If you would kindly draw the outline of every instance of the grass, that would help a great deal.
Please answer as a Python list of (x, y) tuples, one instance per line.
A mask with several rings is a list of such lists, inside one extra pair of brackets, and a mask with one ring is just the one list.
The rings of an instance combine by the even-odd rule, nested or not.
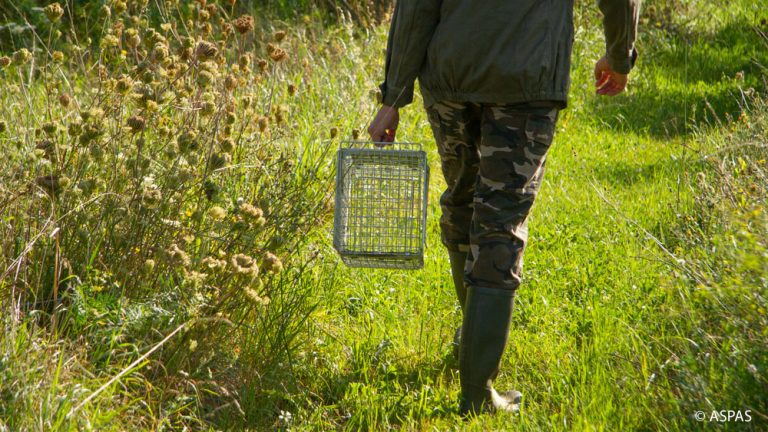
[[(215, 202), (236, 217), (237, 197), (261, 205), (265, 199), (276, 200), (268, 234), (236, 245), (246, 250), (276, 249), (285, 260), (286, 270), (271, 283), (271, 304), (265, 308), (243, 308), (240, 301), (225, 311), (235, 327), (219, 326), (220, 315), (209, 313), (195, 299), (198, 292), (158, 258), (158, 277), (131, 284), (113, 277), (121, 244), (107, 235), (66, 257), (82, 269), (66, 282), (66, 302), (56, 310), (28, 308), (20, 321), (6, 313), (0, 345), (0, 430), (167, 430), (171, 429), (336, 430), (695, 430), (716, 426), (694, 420), (696, 410), (752, 410), (752, 422), (720, 424), (726, 430), (762, 430), (768, 422), (766, 373), (765, 268), (765, 153), (759, 153), (768, 120), (765, 107), (743, 95), (751, 87), (766, 92), (767, 41), (752, 30), (768, 31), (750, 2), (650, 2), (643, 17), (640, 59), (627, 94), (607, 100), (592, 94), (591, 68), (602, 47), (599, 16), (592, 4), (577, 3), (571, 106), (562, 112), (544, 183), (530, 221), (523, 285), (518, 293), (509, 346), (497, 385), (522, 390), (526, 403), (519, 416), (485, 416), (466, 422), (457, 417), (458, 377), (449, 342), (461, 319), (439, 233), (437, 199), (444, 185), (424, 112), (418, 101), (402, 112), (399, 138), (425, 143), (432, 170), (425, 269), (411, 272), (357, 270), (343, 267), (331, 247), (330, 209), (319, 205), (331, 192), (333, 133), (343, 138), (364, 127), (375, 111), (373, 90), (380, 79), (386, 35), (384, 27), (365, 32), (347, 24), (327, 28), (310, 21), (291, 28), (285, 46), (292, 58), (278, 73), (241, 90), (259, 101), (256, 116), (271, 116), (271, 105), (286, 105), (289, 119), (266, 136), (255, 132), (242, 142), (220, 184), (223, 198)], [(17, 252), (44, 224), (44, 196), (20, 203), (0, 184), (0, 203), (14, 202), (0, 212), (0, 244)], [(72, 417), (71, 410), (188, 318), (198, 323), (105, 390)], [(26, 102), (17, 93), (6, 93), (2, 115), (12, 133), (0, 136), (9, 145), (21, 134), (14, 121), (33, 128), (43, 123), (24, 110)], [(31, 262), (27, 286), (51, 289), (51, 264)], [(19, 167), (33, 143), (28, 140), (3, 154)], [(89, 208), (80, 220), (94, 224), (115, 210)], [(4, 310), (17, 311), (9, 302), (13, 279), (0, 279)], [(182, 233), (149, 231), (147, 239), (183, 242)], [(16, 170), (1, 168), (6, 185), (26, 185)], [(49, 259), (54, 244), (49, 242), (32, 256)], [(204, 248), (188, 246), (194, 264), (204, 257)], [(45, 174), (47, 164), (36, 162), (25, 175)], [(755, 141), (757, 152), (738, 152), (740, 143)], [(281, 229), (290, 244), (272, 249)], [(32, 88), (36, 103), (44, 107), (42, 87)], [(0, 272), (16, 253), (2, 253)], [(281, 22), (264, 21), (265, 35)], [(261, 174), (247, 167), (267, 161)], [(48, 325), (48, 314), (59, 317), (59, 326)], [(288, 96), (288, 83), (298, 87), (295, 97)], [(240, 115), (236, 124), (256, 128)], [(266, 42), (253, 39), (254, 53)], [(212, 205), (201, 199), (196, 210)], [(139, 272), (129, 267), (127, 281)]]

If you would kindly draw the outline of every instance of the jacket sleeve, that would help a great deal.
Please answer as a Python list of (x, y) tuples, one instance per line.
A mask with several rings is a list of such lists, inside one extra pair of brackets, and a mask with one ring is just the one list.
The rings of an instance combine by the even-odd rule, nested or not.
[(392, 18), (388, 39), (385, 72), (385, 80), (380, 87), (382, 94), (382, 101), (384, 105), (402, 107), (412, 102), (414, 87), (414, 82), (425, 60), (427, 49), (440, 17), (440, 7), (443, 0), (398, 0)]
[(598, 0), (598, 5), (604, 16), (603, 24), (606, 41), (606, 56), (610, 66), (616, 72), (625, 74), (629, 73), (633, 66), (637, 55), (634, 44), (636, 38), (641, 4), (641, 0)]

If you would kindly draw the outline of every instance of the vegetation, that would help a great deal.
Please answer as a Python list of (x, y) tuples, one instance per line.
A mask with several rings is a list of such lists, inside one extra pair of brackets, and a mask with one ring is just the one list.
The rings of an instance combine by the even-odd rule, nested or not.
[[(374, 24), (389, 2), (270, 2), (252, 9), (234, 2), (117, 1), (1, 5), (0, 54), (0, 208), (0, 430), (370, 430), (694, 430), (714, 426), (696, 419), (696, 411), (750, 411), (750, 422), (721, 422), (725, 430), (763, 430), (768, 424), (768, 260), (767, 169), (768, 16), (751, 1), (647, 1), (643, 15), (640, 59), (627, 94), (606, 100), (593, 95), (591, 67), (603, 48), (599, 14), (591, 1), (577, 4), (571, 104), (561, 115), (543, 189), (532, 216), (524, 286), (518, 294), (511, 338), (498, 386), (521, 389), (526, 401), (521, 414), (462, 420), (455, 413), (459, 379), (449, 343), (460, 316), (439, 237), (437, 197), (444, 185), (438, 174), (432, 178), (427, 257), (424, 271), (404, 272), (349, 269), (340, 265), (330, 244), (333, 153), (340, 139), (357, 137), (375, 111), (387, 28)], [(439, 165), (419, 103), (403, 111), (399, 138), (426, 143), (435, 174)]]

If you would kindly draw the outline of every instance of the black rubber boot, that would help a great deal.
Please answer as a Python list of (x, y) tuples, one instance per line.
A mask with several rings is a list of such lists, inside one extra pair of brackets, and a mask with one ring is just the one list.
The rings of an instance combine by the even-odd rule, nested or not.
[[(467, 252), (449, 251), (449, 257), (451, 268), (451, 272), (458, 300), (463, 312), (465, 307), (467, 292), (467, 290), (464, 279), (464, 272), (467, 256)], [(453, 342), (453, 356), (458, 362), (459, 354), (459, 347), (461, 336), (461, 327), (458, 327), (455, 332)]]
[(459, 410), (462, 416), (475, 415), (483, 412), (506, 411), (514, 412), (518, 410), (522, 395), (515, 390), (499, 394), (492, 386), (493, 380), (497, 377), (502, 357), (507, 343), (514, 300), (514, 291), (508, 290), (478, 287), (469, 287), (464, 316), (459, 354), (459, 366), (462, 394)]

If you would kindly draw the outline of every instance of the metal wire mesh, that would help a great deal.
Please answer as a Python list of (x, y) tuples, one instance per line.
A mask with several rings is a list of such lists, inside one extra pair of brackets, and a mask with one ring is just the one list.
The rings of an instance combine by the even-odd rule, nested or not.
[(336, 201), (334, 220), (334, 246), (345, 264), (352, 267), (368, 267), (414, 269), (423, 267), (423, 255), (426, 236), (426, 216), (429, 170), (425, 153), (420, 144), (404, 143), (344, 142), (340, 147), (337, 158)]

